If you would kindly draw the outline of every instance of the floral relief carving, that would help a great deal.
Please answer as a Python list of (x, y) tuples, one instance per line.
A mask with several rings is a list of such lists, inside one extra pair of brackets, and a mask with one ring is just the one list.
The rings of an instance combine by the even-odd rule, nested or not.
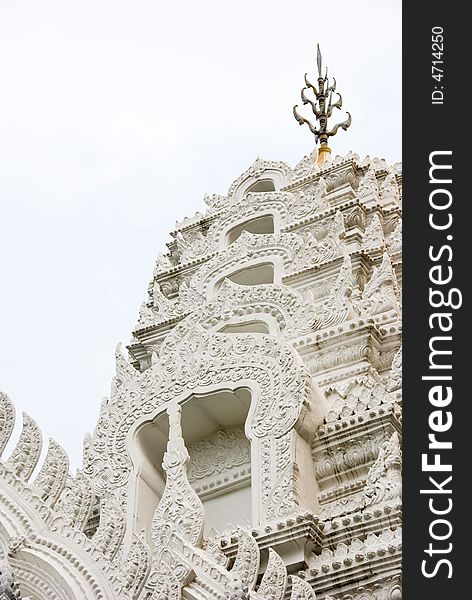
[(344, 165), (336, 169), (333, 169), (329, 175), (327, 175), (327, 191), (330, 192), (335, 191), (346, 186), (352, 190), (354, 190), (357, 186), (357, 181), (352, 162), (349, 162)]
[(231, 185), (227, 193), (228, 198), (231, 198), (239, 187), (248, 179), (259, 177), (265, 174), (265, 172), (270, 171), (280, 172), (287, 179), (290, 177), (292, 170), (290, 166), (286, 163), (281, 161), (271, 161), (262, 159), (258, 157), (247, 170), (236, 179)]
[(303, 238), (303, 242), (299, 248), (294, 259), (289, 267), (289, 272), (293, 272), (324, 263), (335, 258), (344, 252), (344, 244), (345, 230), (343, 217), (341, 212), (337, 211), (329, 226), (328, 232), (320, 242), (311, 231), (306, 231)]
[(137, 322), (134, 329), (137, 330), (149, 327), (152, 327), (159, 323), (154, 312), (148, 305), (146, 302), (143, 302), (140, 307), (138, 318)]
[(272, 489), (265, 507), (265, 511), (268, 518), (282, 517), (286, 517), (291, 513), (297, 510), (299, 504), (296, 491), (299, 474), (298, 464), (292, 461), (279, 476)]
[[(218, 322), (223, 325), (233, 320), (237, 321), (243, 316), (250, 316), (255, 319), (269, 316), (276, 321), (278, 329), (289, 338), (296, 337), (313, 330), (313, 324), (319, 317), (319, 311), (305, 302), (298, 292), (280, 284), (246, 286), (235, 284), (231, 280), (225, 279), (216, 297), (210, 302), (196, 309), (172, 329), (163, 342), (163, 352), (170, 352), (197, 322), (205, 328), (212, 328)], [(342, 288), (342, 282), (338, 282), (336, 292), (340, 297), (347, 288)]]
[(170, 568), (165, 564), (161, 563), (157, 568), (154, 568), (147, 580), (145, 587), (146, 592), (142, 600), (181, 600), (181, 586), (177, 578)]
[(401, 389), (402, 383), (402, 346), (400, 346), (392, 361), (391, 368), (386, 386), (387, 392), (394, 392)]
[(364, 489), (365, 506), (368, 506), (386, 500), (390, 500), (394, 498), (401, 498), (401, 491), (402, 487), (401, 476), (401, 468), (402, 462), (400, 444), (397, 432), (394, 432), (389, 440), (380, 445), (378, 458), (372, 466), (369, 471)]
[(192, 277), (190, 286), (204, 296), (207, 295), (208, 286), (211, 282), (215, 283), (226, 274), (240, 269), (242, 265), (248, 265), (259, 259), (265, 259), (270, 260), (279, 257), (287, 267), (291, 264), (303, 244), (303, 240), (300, 236), (291, 233), (273, 234), (253, 234), (244, 230), (235, 242), (202, 265)]
[(213, 239), (216, 247), (224, 248), (225, 240), (221, 238), (228, 233), (232, 228), (245, 222), (268, 214), (274, 215), (278, 215), (282, 222), (286, 219), (287, 208), (292, 200), (292, 194), (288, 192), (265, 192), (261, 193), (248, 193), (243, 204), (232, 204), (217, 218), (211, 226), (207, 234), (209, 238)]
[(401, 600), (403, 596), (402, 593), (402, 589), (401, 574), (393, 577), (389, 577), (383, 580), (367, 585), (355, 586), (355, 590), (351, 593), (336, 595), (336, 599), (331, 596), (326, 596), (325, 600)]
[(155, 313), (155, 317), (156, 323), (164, 322), (169, 319), (175, 318), (181, 315), (183, 311), (182, 308), (177, 300), (169, 300), (162, 292), (160, 284), (158, 282), (154, 282), (152, 293), (153, 306)]
[(292, 170), (291, 180), (296, 180), (302, 178), (315, 173), (319, 168), (316, 164), (317, 155), (317, 151), (315, 148), (310, 154), (303, 157)]
[(120, 342), (116, 347), (115, 354), (115, 365), (116, 373), (112, 384), (118, 388), (134, 377), (137, 373), (136, 369), (132, 366), (126, 358), (124, 352), (123, 346)]
[(360, 563), (371, 563), (377, 560), (382, 560), (387, 552), (391, 555), (396, 554), (399, 558), (402, 546), (401, 539), (401, 527), (394, 529), (385, 529), (379, 534), (369, 533), (364, 541), (357, 538), (352, 539), (350, 543), (339, 543), (334, 550), (328, 548), (324, 548), (320, 555), (313, 555), (309, 563), (310, 571), (315, 576), (319, 573), (327, 574), (335, 571), (339, 577), (340, 572)]
[(326, 418), (327, 423), (342, 419), (374, 409), (382, 405), (393, 405), (394, 399), (383, 384), (370, 378), (364, 377), (349, 380), (347, 390), (337, 386), (330, 388), (325, 392), (330, 408)]
[(386, 434), (381, 430), (371, 434), (366, 433), (360, 437), (354, 438), (344, 442), (327, 446), (317, 444), (314, 449), (315, 467), (315, 472), (319, 481), (325, 480), (330, 482), (341, 474), (355, 468), (371, 464), (377, 458), (380, 446), (385, 440)]
[(380, 187), (380, 193), (382, 201), (385, 204), (392, 202), (396, 204), (400, 204), (400, 196), (395, 174), (390, 172), (385, 178)]
[(310, 377), (297, 353), (291, 347), (277, 337), (246, 334), (231, 336), (206, 332), (196, 325), (168, 354), (162, 348), (161, 357), (143, 373), (137, 375), (108, 402), (104, 402), (93, 440), (93, 444), (87, 454), (86, 472), (92, 476), (97, 489), (126, 484), (131, 470), (131, 462), (126, 449), (126, 436), (131, 425), (142, 415), (155, 414), (155, 409), (197, 385), (218, 385), (245, 380), (253, 381), (259, 391), (258, 398), (251, 422), (251, 434), (259, 438), (270, 435), (279, 437), (296, 424), (304, 399), (322, 406), (320, 391), (314, 392)]
[[(0, 563), (0, 600), (22, 600), (19, 582), (15, 580), (12, 569), (7, 562), (2, 560)], [(24, 600), (28, 600), (26, 597)]]
[(239, 466), (250, 464), (250, 443), (243, 430), (238, 429), (228, 431), (220, 430), (214, 436), (209, 439), (202, 440), (188, 447), (191, 458), (188, 469), (188, 475), (189, 481), (193, 482), (196, 480), (211, 476)]
[(327, 188), (325, 179), (321, 176), (317, 182), (301, 189), (293, 192), (293, 198), (290, 202), (288, 211), (289, 217), (289, 222), (294, 222), (303, 218), (306, 218), (331, 209), (331, 205), (327, 199)]
[(176, 236), (177, 245), (180, 257), (181, 263), (189, 262), (211, 253), (215, 251), (215, 246), (213, 240), (207, 236), (203, 235), (202, 231), (197, 228), (193, 228), (184, 232), (178, 232)]
[(169, 254), (159, 253), (156, 260), (153, 274), (155, 278), (156, 277), (163, 272), (170, 270), (173, 266), (170, 259)]
[[(341, 268), (329, 295), (323, 299), (322, 303), (318, 303), (311, 289), (304, 295), (307, 299), (311, 298), (313, 306), (310, 312), (313, 316), (310, 320), (307, 314), (303, 316), (303, 321), (310, 323), (310, 331), (315, 331), (320, 330), (337, 325), (356, 316), (352, 305), (351, 298), (353, 287), (352, 279), (353, 279), (350, 255), (345, 254)], [(298, 325), (298, 331), (303, 332), (302, 326)], [(308, 313), (307, 309), (304, 313)]]

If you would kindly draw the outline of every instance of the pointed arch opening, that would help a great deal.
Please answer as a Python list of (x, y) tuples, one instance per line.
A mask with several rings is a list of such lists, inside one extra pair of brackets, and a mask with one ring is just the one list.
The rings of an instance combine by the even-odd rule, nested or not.
[[(182, 405), (182, 433), (190, 458), (187, 468), (188, 479), (203, 503), (206, 517), (205, 533), (209, 534), (214, 530), (219, 531), (239, 525), (247, 525), (252, 522), (251, 505), (251, 456), (250, 441), (244, 432), (251, 402), (251, 392), (246, 388), (239, 388), (233, 391), (221, 390), (203, 395), (191, 395)], [(154, 421), (143, 424), (136, 433), (134, 450), (137, 472), (134, 503), (134, 531), (140, 531), (143, 527), (149, 531), (153, 516), (165, 488), (165, 476), (162, 466), (163, 457), (166, 449), (169, 431), (168, 416), (162, 412)]]
[(275, 270), (273, 262), (262, 262), (264, 263), (255, 264), (232, 272), (226, 275), (217, 281), (214, 287), (214, 294), (216, 295), (221, 287), (225, 279), (228, 279), (237, 285), (251, 286), (274, 283), (275, 281)]
[(261, 320), (257, 320), (253, 319), (239, 322), (229, 323), (218, 329), (219, 333), (233, 334), (250, 333), (258, 333), (269, 334), (270, 330), (269, 326), (267, 322)]
[(274, 180), (269, 178), (264, 178), (266, 179), (261, 179), (252, 184), (249, 188), (246, 189), (245, 194), (251, 193), (259, 193), (276, 191)]
[(239, 238), (243, 231), (246, 231), (253, 234), (273, 234), (275, 231), (274, 218), (272, 214), (262, 215), (252, 219), (250, 219), (231, 228), (226, 235), (226, 245), (229, 246)]

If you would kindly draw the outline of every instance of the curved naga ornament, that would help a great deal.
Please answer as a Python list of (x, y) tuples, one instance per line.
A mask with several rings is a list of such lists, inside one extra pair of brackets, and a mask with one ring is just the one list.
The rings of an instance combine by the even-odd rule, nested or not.
[(231, 573), (238, 579), (249, 589), (252, 589), (256, 583), (258, 575), (260, 562), (260, 554), (257, 542), (251, 534), (241, 529), (239, 533), (238, 549), (233, 567)]
[(126, 589), (132, 597), (137, 597), (145, 581), (148, 574), (151, 562), (151, 555), (150, 550), (146, 542), (145, 530), (143, 529), (139, 535), (135, 535), (128, 552), (126, 556), (120, 556), (119, 566), (122, 573)]
[(69, 460), (66, 452), (59, 444), (50, 438), (47, 454), (43, 464), (33, 484), (40, 489), (42, 498), (51, 506), (55, 504), (66, 484), (69, 468)]
[(269, 548), (269, 558), (266, 570), (262, 578), (261, 583), (257, 591), (258, 597), (265, 600), (283, 600), (287, 584), (287, 571), (284, 563), (281, 557), (271, 548)]
[(23, 412), (23, 425), (20, 437), (7, 463), (15, 474), (18, 477), (25, 481), (29, 480), (39, 459), (42, 447), (42, 437), (40, 429), (34, 420), (27, 414)]
[[(318, 89), (310, 82), (305, 73), (305, 86), (301, 91), (301, 98), (304, 105), (309, 105), (319, 125), (317, 129), (310, 120), (299, 114), (297, 104), (293, 108), (293, 115), (300, 125), (307, 124), (310, 130), (315, 136), (315, 141), (320, 144), (317, 159), (317, 165), (321, 166), (326, 159), (326, 155), (331, 153), (331, 149), (328, 146), (328, 138), (335, 135), (340, 127), (346, 131), (351, 124), (351, 116), (349, 112), (346, 120), (335, 125), (332, 129), (328, 129), (328, 121), (332, 114), (335, 108), (342, 109), (342, 97), (340, 93), (336, 91), (336, 81), (333, 77), (333, 83), (329, 84), (327, 67), (324, 76), (322, 74), (322, 59), (320, 49), (318, 44), (317, 49), (318, 85)], [(315, 102), (306, 95), (310, 89), (316, 98)], [(337, 99), (333, 99), (333, 94), (337, 94)]]
[(172, 551), (172, 543), (175, 538), (180, 538), (194, 546), (201, 546), (203, 533), (204, 515), (203, 506), (198, 496), (189, 483), (187, 476), (187, 466), (189, 459), (189, 455), (184, 443), (181, 427), (181, 405), (173, 404), (168, 407), (167, 412), (169, 416), (169, 438), (166, 452), (163, 461), (163, 468), (167, 476), (165, 488), (152, 522), (152, 537), (154, 544), (157, 561), (169, 566), (181, 584), (188, 576), (189, 569), (182, 563), (178, 555)]
[(290, 600), (316, 600), (316, 595), (309, 583), (303, 580), (296, 576), (291, 576), (292, 590)]

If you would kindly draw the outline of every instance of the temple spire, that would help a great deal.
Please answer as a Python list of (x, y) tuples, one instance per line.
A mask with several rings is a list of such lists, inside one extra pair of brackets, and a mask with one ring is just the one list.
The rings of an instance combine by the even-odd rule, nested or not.
[[(333, 77), (333, 83), (329, 83), (327, 67), (323, 76), (322, 72), (322, 57), (319, 45), (317, 47), (318, 89), (310, 82), (305, 73), (305, 86), (301, 91), (301, 98), (304, 105), (309, 105), (319, 125), (318, 129), (306, 118), (300, 115), (298, 111), (298, 105), (293, 106), (293, 112), (294, 116), (300, 125), (307, 124), (310, 130), (315, 136), (315, 140), (319, 145), (317, 161), (318, 166), (322, 165), (331, 150), (328, 145), (328, 138), (335, 135), (340, 127), (345, 130), (351, 125), (351, 116), (349, 112), (346, 120), (337, 124), (330, 130), (328, 128), (328, 120), (331, 116), (334, 108), (342, 109), (342, 96), (336, 90), (336, 81)], [(317, 100), (313, 100), (306, 95), (310, 90)], [(337, 94), (337, 99), (333, 100), (333, 94)]]

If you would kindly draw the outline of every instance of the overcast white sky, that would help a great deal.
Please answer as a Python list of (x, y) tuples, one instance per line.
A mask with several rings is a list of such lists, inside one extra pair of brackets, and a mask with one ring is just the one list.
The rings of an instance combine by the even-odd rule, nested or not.
[(73, 467), (80, 465), (83, 433), (94, 430), (101, 398), (107, 394), (114, 369), (114, 347), (119, 340), (128, 343), (158, 252), (163, 250), (174, 222), (203, 209), (203, 193), (223, 193), (257, 156), (295, 163), (312, 149), (314, 140), (306, 127), (300, 128), (292, 116), (292, 105), (298, 102), (304, 72), (316, 73), (315, 50), (317, 41), (353, 119), (352, 127), (332, 140), (333, 153), (353, 152), (381, 156), (394, 163), (401, 159), (401, 0), (340, 0), (334, 3), (312, 1), (211, 0), (164, 2), (157, 0), (0, 0), (0, 389), (9, 394), (19, 411), (24, 410), (39, 422), (46, 437), (52, 436), (69, 451)]

